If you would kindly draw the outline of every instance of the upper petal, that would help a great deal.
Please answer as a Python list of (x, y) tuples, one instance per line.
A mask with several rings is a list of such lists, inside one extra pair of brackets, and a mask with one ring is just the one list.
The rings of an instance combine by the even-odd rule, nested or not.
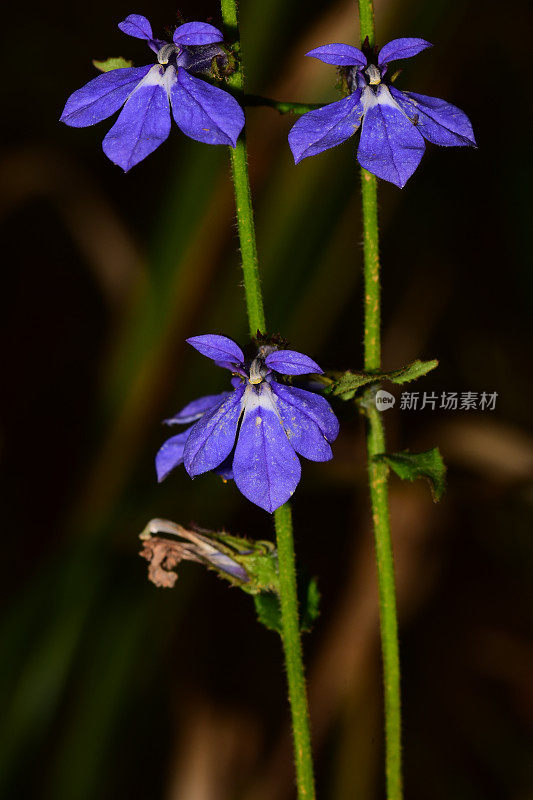
[(70, 126), (77, 127), (86, 127), (97, 123), (111, 115), (119, 109), (134, 89), (147, 74), (153, 65), (148, 65), (142, 67), (117, 69), (100, 75), (72, 94), (67, 101), (60, 120)]
[(376, 102), (368, 108), (364, 117), (358, 153), (358, 160), (361, 166), (377, 176), (402, 188), (418, 166), (424, 151), (424, 140), (416, 128), (396, 105), (386, 87), (380, 87), (381, 91)]
[(359, 101), (361, 94), (359, 90), (354, 94), (339, 101), (308, 112), (301, 116), (290, 130), (288, 140), (296, 163), (307, 157), (320, 153), (343, 142), (353, 135), (359, 127), (363, 111), (362, 105)]
[(274, 381), (271, 381), (272, 390), (276, 397), (289, 404), (297, 407), (311, 419), (316, 423), (326, 440), (331, 443), (337, 438), (339, 431), (339, 423), (328, 401), (322, 396), (312, 392), (295, 387), (291, 387), (283, 385)]
[(191, 45), (204, 45), (222, 41), (224, 36), (216, 27), (204, 22), (191, 22), (180, 25), (176, 29), (173, 36), (174, 44)]
[(155, 65), (130, 97), (114, 125), (103, 140), (103, 149), (109, 159), (127, 171), (156, 149), (170, 134), (170, 114), (166, 82), (171, 74), (172, 67), (168, 68), (164, 75), (161, 74), (159, 65)]
[(273, 404), (268, 386), (263, 386), (259, 394), (249, 387), (242, 424), (240, 429), (233, 462), (233, 474), (236, 485), (245, 497), (271, 513), (288, 500), (293, 493), (299, 481), (301, 473), (300, 463), (289, 441)]
[(183, 462), (183, 455), (184, 447), (190, 432), (190, 428), (166, 440), (156, 455), (155, 463), (158, 480), (160, 482), (176, 467)]
[(291, 444), (295, 451), (306, 458), (313, 461), (326, 461), (332, 458), (331, 448), (320, 428), (311, 416), (302, 409), (301, 404), (296, 396), (286, 393), (283, 397), (274, 390), (273, 394), (276, 405)]
[(118, 24), (119, 29), (126, 34), (133, 37), (148, 40), (152, 40), (153, 38), (152, 28), (147, 18), (142, 15), (134, 14), (130, 14), (125, 20)]
[(299, 375), (315, 373), (321, 373), (324, 371), (311, 358), (301, 353), (290, 350), (279, 350), (271, 353), (266, 357), (265, 362), (268, 367), (282, 374), (289, 375)]
[(190, 476), (194, 477), (200, 474), (213, 469), (221, 464), (230, 453), (234, 445), (237, 428), (242, 409), (241, 402), (244, 391), (244, 386), (234, 390), (228, 398), (220, 405), (207, 412), (192, 428), (185, 447), (184, 456), (185, 467)]
[(150, 23), (143, 15), (131, 14), (122, 22), (118, 26), (121, 31), (133, 37), (146, 40), (151, 50), (157, 54), (161, 47), (168, 43), (165, 41), (153, 38), (152, 29)]
[(455, 106), (440, 99), (409, 92), (402, 92), (391, 87), (391, 93), (402, 109), (412, 121), (425, 139), (435, 144), (445, 146), (477, 146), (471, 123), (465, 113)]
[(382, 66), (394, 60), (409, 58), (414, 56), (425, 49), (433, 45), (422, 38), (400, 38), (389, 41), (380, 51), (378, 57), (378, 64)]
[(334, 43), (318, 47), (306, 53), (306, 56), (313, 57), (331, 65), (344, 66), (366, 66), (367, 60), (363, 52), (357, 48), (346, 44)]
[(179, 424), (185, 424), (193, 422), (197, 420), (212, 408), (221, 404), (231, 393), (229, 392), (224, 392), (214, 395), (203, 396), (189, 403), (172, 417), (164, 420), (164, 423), (168, 425)]
[(190, 138), (209, 144), (223, 144), (235, 147), (237, 139), (244, 125), (244, 113), (235, 99), (228, 93), (188, 74), (184, 68), (178, 68), (178, 80), (171, 89), (172, 112), (178, 127)]
[(237, 344), (227, 337), (215, 334), (208, 334), (188, 338), (186, 341), (203, 355), (217, 362), (223, 362), (222, 366), (226, 366), (241, 365), (244, 361), (244, 354)]

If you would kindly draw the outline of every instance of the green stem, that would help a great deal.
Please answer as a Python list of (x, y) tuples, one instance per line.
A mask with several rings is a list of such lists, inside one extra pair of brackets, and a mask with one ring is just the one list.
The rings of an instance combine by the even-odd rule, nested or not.
[(309, 104), (294, 102), (278, 101), (258, 95), (252, 95), (246, 94), (244, 97), (244, 106), (265, 106), (273, 108), (282, 114), (291, 113), (298, 115), (303, 115), (309, 111), (321, 108), (323, 104)]
[(365, 291), (364, 314), (364, 363), (365, 371), (378, 372), (381, 367), (381, 300), (379, 246), (378, 214), (377, 201), (377, 178), (362, 168), (361, 173), (363, 229), (364, 261), (364, 285)]
[(275, 511), (275, 522), (279, 569), (280, 602), (282, 625), (282, 637), (287, 674), (292, 721), (295, 762), (299, 800), (312, 800), (315, 796), (308, 707), (299, 626), (296, 573), (292, 526), (291, 504), (287, 503)]
[[(378, 575), (384, 693), (386, 786), (388, 800), (402, 800), (401, 704), (400, 695), (400, 671), (394, 564), (391, 536), (388, 493), (388, 467), (376, 461), (376, 456), (386, 451), (385, 432), (381, 415), (375, 405), (374, 400), (371, 396), (366, 404), (368, 472)], [(365, 371), (376, 372), (381, 371), (381, 297), (377, 189), (377, 178), (362, 168), (361, 173), (364, 256), (364, 365)], [(368, 44), (373, 47), (375, 42), (373, 0), (358, 0), (362, 43), (368, 36)]]
[(263, 302), (260, 282), (252, 203), (248, 170), (246, 143), (243, 131), (239, 138), (235, 148), (230, 148), (230, 155), (235, 198), (236, 213), (241, 253), (245, 294), (250, 334), (253, 339), (260, 332), (265, 333), (266, 326)]
[(358, 0), (359, 15), (360, 21), (360, 32), (361, 42), (363, 43), (368, 36), (368, 46), (373, 47), (375, 43), (375, 32), (374, 13), (373, 0)]
[[(286, 504), (275, 511), (274, 518), (278, 552), (278, 561), (280, 580), (280, 599), (282, 630), (281, 634), (286, 664), (293, 732), (294, 752), (299, 800), (315, 800), (308, 706), (300, 636), (291, 512), (290, 505)], [(245, 291), (250, 331), (252, 339), (258, 331), (265, 332), (266, 327), (259, 273), (254, 221), (244, 131), (240, 135), (235, 149), (230, 149), (236, 204), (236, 212), (241, 249)], [(230, 41), (235, 42), (235, 51), (240, 49), (237, 0), (221, 0), (222, 18)], [(228, 82), (242, 101), (244, 94), (244, 80), (242, 64), (238, 64), (235, 73), (229, 77)]]
[(368, 471), (378, 576), (384, 695), (385, 733), (385, 757), (387, 800), (401, 800), (402, 796), (401, 708), (400, 699), (400, 672), (394, 565), (390, 526), (388, 494), (388, 469), (386, 465), (375, 460), (375, 456), (385, 452), (385, 434), (381, 414), (376, 408), (372, 397), (366, 409), (367, 421), (367, 437)]
[[(249, 177), (245, 129), (243, 128), (235, 148), (229, 148), (234, 189), (237, 222), (241, 252), (245, 294), (250, 334), (253, 339), (259, 332), (266, 333), (266, 325), (260, 279), (253, 210)], [(238, 57), (240, 53), (237, 0), (221, 0), (222, 17), (229, 40), (235, 42), (234, 47)], [(237, 70), (226, 79), (241, 103), (244, 97), (244, 76), (242, 66), (237, 60)]]

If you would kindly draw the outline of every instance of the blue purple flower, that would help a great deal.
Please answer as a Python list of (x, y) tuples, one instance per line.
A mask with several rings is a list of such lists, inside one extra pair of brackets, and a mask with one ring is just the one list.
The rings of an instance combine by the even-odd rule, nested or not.
[(131, 14), (118, 27), (127, 35), (145, 40), (150, 48), (157, 56), (157, 63), (139, 67), (115, 69), (98, 76), (69, 97), (61, 117), (62, 122), (74, 127), (86, 127), (104, 120), (124, 106), (117, 120), (103, 140), (103, 150), (110, 159), (126, 171), (141, 161), (167, 139), (171, 126), (171, 110), (177, 125), (187, 136), (200, 142), (235, 146), (237, 138), (244, 124), (244, 114), (238, 103), (230, 94), (189, 73), (207, 74), (211, 71), (213, 59), (226, 59), (225, 53), (218, 43), (223, 39), (222, 33), (211, 24), (200, 22), (191, 22), (180, 25), (175, 30), (172, 43), (154, 38), (149, 21), (141, 15)]
[(377, 53), (366, 48), (366, 54), (357, 48), (346, 44), (330, 44), (319, 47), (305, 54), (329, 64), (338, 66), (345, 77), (349, 95), (341, 100), (304, 114), (294, 125), (289, 134), (289, 142), (296, 163), (307, 157), (320, 153), (345, 141), (361, 127), (361, 134), (357, 156), (360, 165), (378, 177), (403, 187), (418, 166), (425, 148), (424, 140), (443, 146), (475, 146), (476, 142), (469, 119), (460, 109), (443, 100), (396, 89), (389, 78), (388, 67), (391, 62), (412, 57), (432, 45), (420, 38), (402, 38), (390, 41)]
[(316, 393), (283, 383), (281, 377), (322, 373), (321, 368), (309, 357), (296, 351), (279, 349), (273, 344), (261, 344), (254, 359), (246, 360), (242, 350), (229, 338), (218, 335), (195, 336), (187, 340), (198, 351), (233, 373), (232, 382), (233, 390), (200, 398), (188, 404), (172, 418), (165, 420), (166, 424), (192, 424), (189, 428), (167, 440), (156, 455), (157, 480), (162, 481), (175, 467), (183, 463), (191, 478), (212, 470), (228, 479), (233, 478), (241, 493), (254, 503), (271, 513), (291, 497), (300, 479), (301, 467), (297, 454), (313, 461), (326, 461), (332, 458), (331, 444), (338, 435), (339, 423), (326, 399)]

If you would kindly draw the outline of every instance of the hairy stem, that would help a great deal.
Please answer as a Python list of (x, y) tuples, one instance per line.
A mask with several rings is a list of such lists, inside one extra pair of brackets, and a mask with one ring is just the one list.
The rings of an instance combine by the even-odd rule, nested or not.
[(280, 600), (282, 624), (282, 635), (288, 684), (291, 711), (298, 792), (298, 797), (302, 800), (310, 800), (315, 797), (308, 706), (300, 637), (297, 592), (297, 588), (291, 512), (290, 504), (286, 503), (275, 511), (275, 517), (279, 570)]
[[(229, 148), (234, 189), (237, 222), (241, 252), (245, 294), (250, 334), (253, 339), (259, 332), (265, 333), (266, 327), (263, 300), (260, 282), (253, 210), (249, 176), (245, 130), (244, 128), (239, 137), (235, 148)], [(238, 57), (240, 53), (237, 0), (221, 0), (221, 9), (223, 21), (230, 41), (235, 41), (234, 48)], [(232, 87), (237, 98), (242, 104), (244, 97), (244, 77), (242, 65), (238, 60), (235, 72), (228, 77), (228, 84)]]
[(358, 4), (360, 23), (360, 32), (361, 42), (364, 42), (367, 37), (369, 46), (373, 47), (375, 43), (375, 32), (374, 13), (373, 0), (358, 0)]
[(244, 133), (238, 139), (235, 149), (230, 148), (230, 155), (235, 198), (237, 221), (241, 253), (245, 293), (250, 334), (253, 339), (259, 332), (265, 333), (266, 327), (264, 309), (260, 283), (258, 261), (248, 169), (246, 143)]
[(375, 460), (375, 456), (385, 452), (385, 434), (381, 415), (371, 400), (366, 409), (367, 421), (367, 440), (368, 470), (377, 566), (379, 591), (380, 621), (383, 668), (385, 731), (385, 757), (387, 800), (401, 800), (402, 795), (401, 709), (400, 698), (400, 672), (394, 567), (390, 525), (388, 495), (388, 466)]
[[(378, 575), (384, 694), (386, 783), (388, 800), (402, 800), (401, 704), (400, 695), (400, 671), (394, 564), (391, 537), (388, 492), (388, 468), (374, 458), (386, 450), (384, 426), (381, 415), (372, 399), (366, 404), (368, 472)], [(364, 371), (376, 372), (381, 370), (381, 297), (377, 189), (377, 178), (362, 168), (361, 173), (364, 256)], [(375, 43), (373, 0), (358, 0), (362, 43), (367, 37), (370, 47)]]
[[(299, 800), (315, 800), (308, 706), (300, 636), (292, 523), (290, 504), (286, 503), (275, 511), (274, 518), (277, 543), (280, 584), (280, 600), (282, 627), (281, 635), (286, 665), (292, 723), (295, 762)], [(236, 204), (236, 212), (241, 250), (245, 292), (251, 337), (259, 331), (264, 332), (266, 328), (260, 280), (245, 139), (243, 130), (234, 150), (230, 149)], [(221, 0), (222, 19), (231, 42), (235, 42), (235, 50), (239, 53), (240, 45), (239, 40), (237, 0)], [(241, 62), (228, 80), (242, 103), (244, 96), (244, 79)]]
[(377, 178), (362, 168), (361, 173), (364, 258), (364, 287), (365, 291), (364, 314), (364, 366), (366, 371), (373, 372), (379, 371), (381, 367), (381, 296), (379, 250), (378, 210), (377, 205)]

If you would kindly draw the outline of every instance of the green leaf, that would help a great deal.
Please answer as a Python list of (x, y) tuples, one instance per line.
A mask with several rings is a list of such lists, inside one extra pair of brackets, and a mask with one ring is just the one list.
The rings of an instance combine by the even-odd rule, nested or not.
[(332, 394), (339, 397), (343, 400), (351, 400), (355, 395), (357, 390), (363, 386), (373, 382), (377, 382), (381, 379), (381, 375), (365, 373), (354, 373), (347, 370), (333, 385), (331, 391)]
[(440, 500), (445, 489), (446, 467), (439, 450), (437, 447), (418, 453), (412, 453), (405, 451), (398, 453), (376, 455), (375, 460), (386, 463), (401, 479), (413, 481), (418, 478), (424, 478), (428, 480), (433, 498), (435, 502)]
[(278, 595), (273, 592), (263, 592), (254, 596), (254, 603), (258, 619), (266, 628), (281, 633), (281, 618)]
[(438, 366), (438, 360), (436, 359), (424, 362), (418, 359), (417, 359), (404, 367), (387, 374), (386, 372), (383, 377), (397, 384), (401, 384), (415, 380), (418, 378), (423, 376)]
[[(298, 596), (300, 611), (300, 632), (309, 632), (318, 616), (320, 596), (316, 579), (298, 581)], [(254, 602), (258, 620), (269, 629), (281, 634), (281, 613), (278, 594), (269, 591), (254, 595)]]
[(332, 394), (343, 400), (352, 400), (357, 390), (366, 384), (388, 381), (397, 384), (402, 384), (416, 379), (426, 374), (438, 365), (438, 359), (423, 362), (418, 359), (399, 369), (384, 373), (371, 373), (347, 371), (332, 379), (325, 379), (326, 386), (325, 393)]
[(305, 601), (300, 608), (300, 628), (301, 632), (310, 632), (315, 622), (319, 615), (320, 594), (316, 577), (308, 581), (305, 596)]
[(133, 66), (133, 61), (125, 59), (121, 57), (110, 57), (104, 61), (100, 61), (94, 60), (92, 62), (95, 67), (102, 72), (106, 72), (122, 68), (129, 68)]

